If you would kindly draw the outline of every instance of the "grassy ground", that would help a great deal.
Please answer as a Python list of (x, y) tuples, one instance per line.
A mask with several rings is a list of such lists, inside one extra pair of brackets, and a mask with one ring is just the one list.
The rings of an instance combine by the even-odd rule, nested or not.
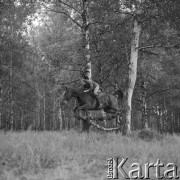
[[(135, 132), (131, 137), (124, 137), (120, 134), (108, 133), (99, 133), (95, 132), (85, 133), (79, 133), (74, 131), (56, 132), (39, 132), (37, 133), (28, 131), (19, 133), (17, 132), (11, 133), (9, 132), (5, 134), (1, 131), (0, 136), (0, 180), (68, 180), (103, 180), (107, 179), (107, 158), (113, 157), (128, 158), (125, 168), (129, 169), (131, 163), (139, 163), (140, 165), (144, 165), (144, 163), (156, 163), (159, 158), (164, 164), (173, 163), (180, 167), (180, 137), (173, 135), (175, 136), (157, 137), (159, 138), (153, 137), (151, 141), (146, 141), (139, 138)], [(151, 175), (154, 176), (154, 172), (152, 170)], [(119, 179), (122, 179), (121, 175)]]

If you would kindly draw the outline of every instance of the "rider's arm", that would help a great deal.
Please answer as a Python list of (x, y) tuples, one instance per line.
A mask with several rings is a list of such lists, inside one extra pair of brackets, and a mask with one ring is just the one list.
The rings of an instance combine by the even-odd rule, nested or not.
[(94, 86), (99, 88), (99, 84), (93, 81)]

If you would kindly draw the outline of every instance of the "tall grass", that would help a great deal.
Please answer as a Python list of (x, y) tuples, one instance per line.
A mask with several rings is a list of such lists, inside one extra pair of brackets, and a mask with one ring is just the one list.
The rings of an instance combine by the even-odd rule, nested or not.
[(108, 133), (97, 133), (93, 132), (87, 133), (79, 133), (74, 131), (54, 132), (34, 132), (28, 131), (19, 133), (15, 132), (11, 133), (9, 132), (5, 134), (2, 131), (0, 134), (0, 163), (8, 167), (14, 168), (18, 168), (24, 171), (36, 171), (43, 168), (51, 168), (59, 166), (73, 160), (77, 162), (81, 162), (94, 159), (98, 160), (103, 162), (105, 168), (106, 159), (112, 157), (129, 158), (129, 162), (136, 162), (141, 164), (149, 162), (156, 162), (158, 158), (164, 163), (172, 162), (180, 167), (180, 137), (175, 135), (162, 138), (160, 140), (154, 139), (151, 141), (145, 141), (139, 138), (135, 135), (132, 137), (125, 137), (120, 134)]

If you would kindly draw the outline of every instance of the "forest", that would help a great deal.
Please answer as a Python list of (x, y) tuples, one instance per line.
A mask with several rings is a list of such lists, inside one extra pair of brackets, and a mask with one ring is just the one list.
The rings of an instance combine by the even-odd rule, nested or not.
[[(83, 72), (99, 84), (103, 92), (112, 94), (115, 90), (120, 89), (123, 91), (124, 97), (120, 107), (125, 110), (122, 116), (124, 124), (124, 134), (129, 133), (133, 130), (145, 129), (148, 128), (164, 133), (180, 133), (180, 10), (180, 4), (179, 0), (100, 0), (30, 0), (4, 0), (0, 2), (0, 36), (0, 129), (5, 131), (10, 130), (14, 131), (29, 130), (35, 130), (40, 131), (45, 130), (58, 131), (74, 129), (87, 130), (87, 122), (82, 122), (75, 119), (72, 109), (77, 103), (74, 98), (65, 106), (61, 106), (61, 101), (64, 89), (64, 86), (71, 87), (79, 87)], [(118, 126), (115, 119), (107, 122), (96, 122), (100, 126), (110, 128)], [(91, 112), (95, 116), (101, 112)]]

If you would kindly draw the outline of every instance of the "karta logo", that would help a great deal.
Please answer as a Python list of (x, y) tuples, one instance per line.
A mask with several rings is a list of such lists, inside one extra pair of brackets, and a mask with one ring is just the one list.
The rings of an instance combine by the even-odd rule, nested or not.
[[(179, 179), (178, 173), (177, 175), (178, 170), (177, 166), (173, 163), (167, 163), (165, 166), (163, 163), (162, 164), (158, 158), (157, 162), (155, 164), (153, 163), (145, 163), (144, 165), (137, 163), (132, 163), (128, 169), (130, 169), (128, 172), (126, 167), (126, 170), (124, 165), (127, 163), (128, 159), (127, 157), (126, 159), (122, 158), (120, 162), (119, 158), (110, 158), (107, 160), (108, 164), (108, 176), (107, 174), (108, 179), (119, 179), (119, 175), (124, 178), (127, 179), (150, 179), (150, 168), (154, 168), (154, 171), (152, 171), (156, 173), (151, 175), (152, 177), (156, 177), (158, 179), (164, 179), (162, 178), (169, 179)], [(162, 173), (162, 166), (164, 171)]]

